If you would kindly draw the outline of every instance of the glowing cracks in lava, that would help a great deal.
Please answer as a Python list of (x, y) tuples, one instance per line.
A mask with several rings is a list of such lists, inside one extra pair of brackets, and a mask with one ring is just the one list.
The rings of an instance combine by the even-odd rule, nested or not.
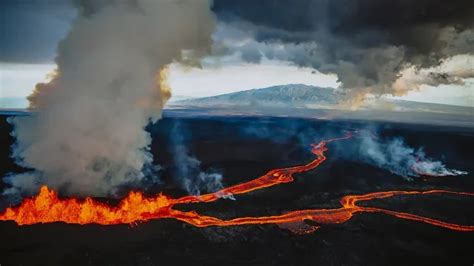
[[(404, 195), (451, 194), (462, 196), (474, 196), (474, 193), (442, 190), (416, 191), (391, 191), (377, 192), (360, 195), (347, 195), (340, 200), (341, 207), (332, 209), (319, 209), (297, 210), (280, 215), (273, 216), (243, 217), (227, 220), (222, 220), (216, 217), (201, 215), (193, 211), (186, 212), (173, 209), (174, 205), (203, 202), (203, 203), (215, 201), (226, 196), (243, 194), (284, 183), (293, 182), (295, 173), (302, 173), (316, 168), (326, 160), (325, 153), (327, 143), (351, 138), (354, 134), (350, 132), (340, 138), (327, 139), (312, 145), (312, 152), (317, 157), (307, 164), (271, 170), (262, 176), (247, 182), (228, 187), (216, 192), (195, 196), (187, 196), (177, 199), (173, 199), (161, 194), (155, 197), (145, 198), (141, 192), (132, 192), (116, 206), (112, 206), (87, 198), (81, 201), (76, 199), (59, 199), (56, 192), (49, 190), (46, 186), (42, 187), (38, 195), (23, 201), (20, 206), (9, 208), (0, 216), (0, 220), (10, 220), (22, 225), (41, 223), (62, 222), (74, 224), (88, 224), (92, 223), (105, 225), (137, 223), (153, 219), (172, 218), (200, 227), (215, 226), (230, 226), (260, 224), (276, 224), (283, 228), (287, 228), (296, 233), (309, 233), (314, 231), (324, 224), (339, 224), (350, 220), (355, 214), (378, 212), (403, 219), (421, 222), (458, 231), (474, 231), (474, 225), (459, 225), (417, 215), (378, 208), (357, 206), (358, 202)], [(308, 220), (318, 225), (308, 225)]]

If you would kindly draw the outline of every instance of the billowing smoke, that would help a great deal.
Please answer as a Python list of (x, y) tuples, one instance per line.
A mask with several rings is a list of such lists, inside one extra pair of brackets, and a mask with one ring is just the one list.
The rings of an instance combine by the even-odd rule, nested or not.
[(38, 84), (34, 93), (30, 98), (31, 106), (35, 112), (31, 116), (14, 118), (13, 122), (16, 141), (12, 154), (22, 166), (36, 170), (30, 173), (7, 177), (6, 181), (13, 187), (8, 192), (19, 191), (23, 193), (30, 193), (37, 189), (38, 184), (44, 184), (68, 194), (113, 195), (122, 186), (136, 186), (148, 182), (154, 182), (152, 156), (148, 149), (151, 139), (144, 127), (160, 118), (162, 108), (171, 94), (165, 82), (167, 64), (177, 61), (191, 62), (209, 50), (215, 20), (208, 0), (179, 1), (153, 0), (81, 0), (77, 2), (79, 13), (66, 37), (59, 44), (56, 58), (57, 70), (47, 84)]
[[(472, 13), (474, 2), (467, 0), (444, 1), (440, 0), (393, 0), (389, 1), (371, 0), (303, 0), (299, 1), (269, 0), (258, 1), (248, 0), (215, 0), (213, 8), (221, 22), (215, 35), (214, 53), (225, 54), (239, 53), (244, 60), (251, 62), (258, 62), (264, 57), (271, 59), (286, 60), (302, 66), (311, 66), (323, 73), (335, 73), (346, 90), (349, 101), (356, 105), (366, 95), (400, 94), (404, 92), (394, 88), (394, 84), (404, 70), (432, 69), (454, 55), (474, 55), (474, 17)], [(463, 78), (473, 77), (472, 73), (446, 72), (432, 72), (431, 78), (427, 79), (427, 84), (436, 85), (441, 78), (443, 84), (452, 82), (459, 83)], [(413, 85), (415, 89), (419, 84), (417, 80)], [(406, 84), (408, 89), (412, 89), (412, 84)]]
[(418, 148), (410, 147), (401, 137), (387, 138), (383, 138), (378, 136), (379, 129), (373, 125), (366, 128), (359, 128), (347, 129), (342, 127), (335, 130), (325, 126), (313, 125), (303, 120), (283, 120), (276, 123), (269, 123), (261, 122), (248, 124), (242, 127), (240, 133), (246, 135), (261, 139), (269, 139), (276, 143), (284, 143), (299, 144), (303, 149), (307, 149), (310, 145), (322, 139), (326, 139), (341, 135), (346, 130), (354, 133), (352, 139), (345, 141), (331, 143), (331, 157), (337, 157), (347, 160), (360, 162), (384, 169), (392, 173), (403, 177), (408, 180), (422, 176), (451, 176), (464, 175), (469, 174), (465, 171), (448, 168), (442, 161), (431, 158), (425, 154), (423, 148)]
[(445, 84), (465, 85), (465, 80), (474, 77), (474, 56), (460, 56), (458, 55), (442, 61), (438, 66), (422, 69), (417, 69), (414, 67), (407, 68), (401, 72), (399, 77), (393, 85), (394, 95), (402, 95), (411, 90), (420, 90), (422, 85), (438, 86)]
[(173, 126), (171, 133), (172, 155), (173, 155), (175, 172), (174, 175), (175, 182), (192, 195), (199, 195), (203, 192), (214, 192), (223, 189), (222, 179), (223, 177), (221, 173), (213, 169), (208, 169), (207, 171), (203, 171), (201, 167), (201, 161), (191, 154), (186, 145), (185, 139), (184, 137), (187, 133), (180, 122), (176, 122)]
[(420, 175), (435, 176), (454, 176), (467, 174), (467, 172), (448, 168), (441, 162), (428, 158), (422, 149), (415, 149), (409, 146), (400, 138), (396, 138), (384, 141), (378, 139), (370, 134), (362, 133), (357, 158), (368, 163), (387, 170), (397, 175), (410, 179), (413, 177), (419, 177)]

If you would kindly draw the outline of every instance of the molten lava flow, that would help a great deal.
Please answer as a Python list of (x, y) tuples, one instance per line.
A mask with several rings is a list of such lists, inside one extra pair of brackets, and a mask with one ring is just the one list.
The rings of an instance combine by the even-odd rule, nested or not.
[(147, 219), (146, 214), (151, 213), (166, 213), (168, 208), (170, 208), (170, 200), (165, 196), (161, 194), (153, 198), (144, 198), (142, 194), (138, 192), (132, 192), (125, 198), (121, 202), (117, 207), (112, 207), (89, 198), (82, 201), (74, 199), (59, 199), (56, 192), (49, 190), (46, 186), (42, 186), (38, 195), (30, 199), (25, 199), (21, 205), (17, 208), (7, 208), (6, 212), (0, 216), (0, 220), (15, 220), (19, 225), (28, 224), (58, 222), (85, 224), (91, 223), (106, 224), (132, 223), (138, 221)]
[(307, 233), (315, 231), (320, 226), (310, 225), (305, 220), (310, 220), (319, 225), (344, 223), (359, 213), (369, 213), (378, 212), (404, 219), (411, 220), (459, 231), (474, 231), (474, 225), (459, 225), (417, 215), (378, 208), (357, 206), (358, 202), (387, 198), (404, 195), (451, 194), (462, 196), (474, 196), (474, 193), (442, 190), (416, 191), (393, 191), (377, 192), (360, 195), (347, 195), (340, 200), (341, 207), (332, 209), (318, 209), (298, 210), (275, 216), (243, 217), (227, 220), (222, 220), (216, 217), (201, 215), (193, 211), (185, 212), (173, 209), (173, 205), (203, 202), (212, 202), (226, 196), (242, 194), (283, 183), (293, 182), (293, 175), (314, 169), (327, 159), (324, 154), (327, 149), (326, 145), (330, 142), (352, 138), (353, 134), (348, 132), (345, 136), (321, 141), (317, 144), (312, 145), (312, 152), (317, 157), (308, 164), (271, 170), (262, 176), (250, 181), (225, 188), (219, 191), (198, 196), (188, 196), (176, 199), (169, 198), (161, 194), (151, 198), (146, 198), (139, 192), (132, 192), (116, 206), (112, 206), (87, 198), (81, 201), (76, 199), (59, 199), (56, 192), (49, 190), (45, 185), (41, 188), (39, 194), (32, 198), (24, 200), (20, 206), (7, 209), (4, 213), (0, 215), (0, 220), (11, 220), (20, 225), (40, 223), (62, 222), (76, 224), (86, 224), (93, 223), (105, 225), (135, 223), (152, 219), (173, 218), (199, 227), (216, 226), (230, 226), (256, 224), (277, 224), (281, 227), (289, 229), (297, 233)]

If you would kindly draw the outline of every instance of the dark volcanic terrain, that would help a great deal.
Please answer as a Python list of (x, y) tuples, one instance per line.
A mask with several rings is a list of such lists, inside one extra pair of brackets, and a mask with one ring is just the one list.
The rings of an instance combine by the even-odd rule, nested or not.
[[(274, 225), (257, 225), (199, 228), (174, 220), (156, 220), (132, 226), (128, 225), (101, 226), (97, 225), (72, 225), (60, 223), (19, 226), (12, 222), (0, 222), (0, 265), (179, 265), (183, 264), (206, 265), (470, 265), (474, 262), (474, 233), (453, 231), (418, 222), (404, 220), (378, 213), (361, 213), (344, 224), (324, 225), (313, 233), (298, 235)], [(173, 129), (176, 123), (180, 124), (183, 142), (191, 154), (200, 160), (202, 170), (214, 169), (222, 173), (225, 186), (241, 183), (257, 177), (271, 169), (300, 164), (310, 161), (314, 156), (310, 151), (309, 145), (324, 138), (344, 135), (344, 131), (363, 128), (377, 131), (380, 138), (402, 137), (410, 147), (424, 147), (426, 154), (445, 163), (448, 167), (468, 171), (468, 175), (452, 177), (419, 178), (409, 181), (388, 171), (365, 163), (356, 156), (353, 139), (328, 144), (327, 161), (312, 171), (297, 175), (294, 182), (237, 196), (235, 200), (224, 199), (211, 203), (178, 206), (183, 210), (191, 210), (225, 219), (244, 216), (278, 215), (293, 210), (315, 208), (336, 208), (340, 206), (339, 199), (345, 195), (390, 190), (419, 190), (440, 189), (474, 192), (474, 128), (423, 126), (409, 124), (375, 123), (352, 121), (327, 121), (308, 119), (264, 117), (223, 117), (180, 115), (171, 112), (165, 114), (163, 119), (148, 128), (153, 137), (152, 150), (156, 163), (164, 167), (161, 173), (162, 185), (148, 188), (147, 195), (161, 191), (174, 197), (185, 195), (186, 191), (180, 189), (173, 176), (178, 165), (173, 159), (172, 139), (176, 133)], [(474, 225), (474, 198), (441, 194), (435, 195), (401, 196), (367, 202), (362, 204), (421, 215), (453, 223)], [(14, 141), (10, 134), (12, 129), (5, 115), (0, 117), (0, 175), (23, 171), (10, 157), (10, 146)], [(100, 199), (113, 204), (117, 199)], [(2, 208), (9, 204), (0, 199)]]

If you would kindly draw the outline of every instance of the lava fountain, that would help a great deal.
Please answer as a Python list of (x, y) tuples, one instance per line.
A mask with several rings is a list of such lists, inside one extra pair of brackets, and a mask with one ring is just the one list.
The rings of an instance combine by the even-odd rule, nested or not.
[[(463, 225), (446, 222), (413, 214), (372, 207), (365, 207), (357, 205), (358, 202), (369, 201), (376, 199), (383, 199), (398, 196), (437, 194), (451, 194), (466, 197), (473, 197), (474, 193), (443, 190), (413, 191), (386, 191), (357, 195), (346, 195), (340, 201), (342, 207), (330, 209), (318, 209), (296, 210), (280, 215), (270, 216), (242, 217), (228, 220), (224, 220), (211, 216), (202, 215), (194, 211), (182, 211), (174, 209), (175, 205), (195, 203), (203, 203), (215, 201), (227, 196), (243, 194), (284, 183), (292, 182), (295, 174), (313, 170), (326, 160), (327, 144), (352, 138), (355, 132), (350, 132), (339, 138), (327, 139), (311, 145), (311, 151), (316, 157), (307, 164), (284, 168), (274, 169), (259, 177), (250, 181), (225, 188), (216, 192), (195, 196), (187, 196), (179, 198), (171, 198), (161, 193), (154, 197), (146, 197), (140, 192), (130, 192), (116, 207), (88, 198), (81, 200), (73, 198), (60, 199), (56, 193), (45, 186), (41, 188), (38, 195), (24, 200), (19, 206), (7, 208), (4, 213), (0, 214), (0, 221), (13, 221), (20, 225), (28, 225), (42, 223), (62, 222), (73, 224), (97, 224), (106, 225), (139, 223), (153, 219), (176, 219), (198, 227), (219, 226), (232, 226), (256, 224), (276, 224), (283, 228), (287, 228), (296, 233), (309, 233), (326, 224), (339, 224), (350, 220), (354, 215), (362, 213), (382, 213), (402, 219), (410, 220), (458, 231), (474, 231), (474, 225)], [(318, 225), (309, 225), (305, 220), (309, 220)]]

